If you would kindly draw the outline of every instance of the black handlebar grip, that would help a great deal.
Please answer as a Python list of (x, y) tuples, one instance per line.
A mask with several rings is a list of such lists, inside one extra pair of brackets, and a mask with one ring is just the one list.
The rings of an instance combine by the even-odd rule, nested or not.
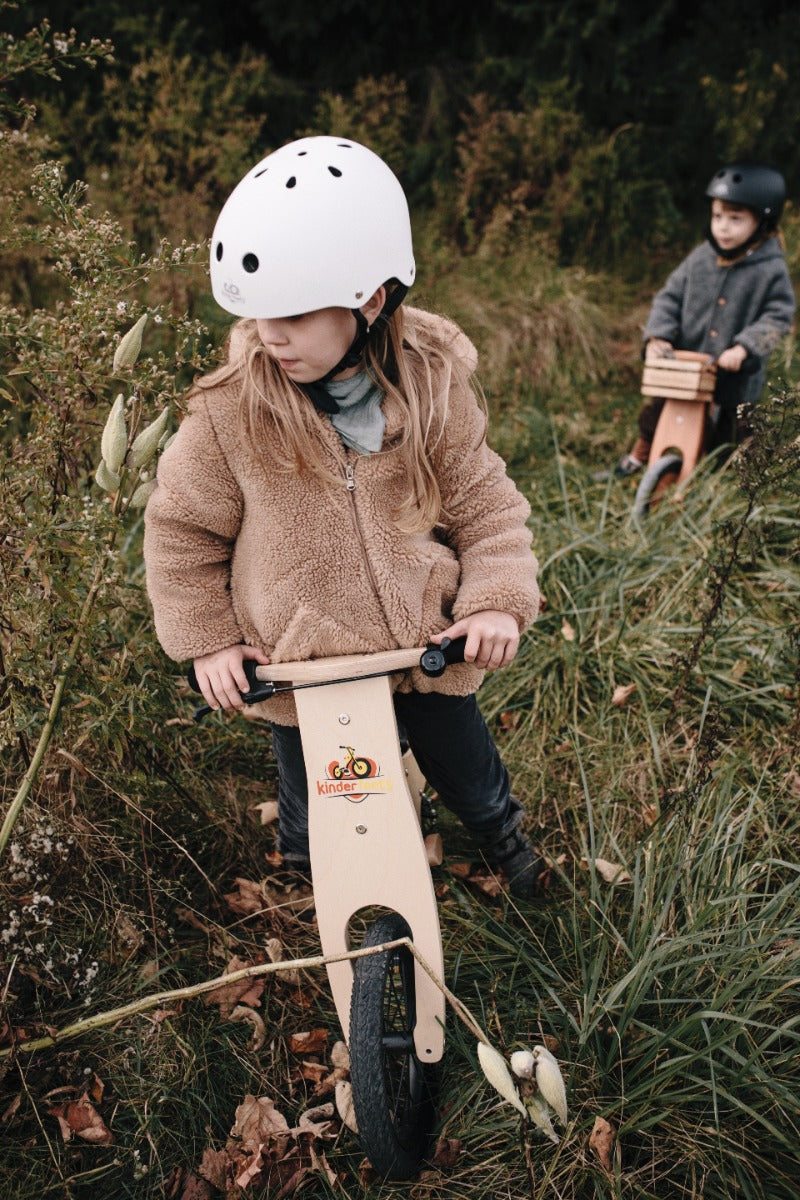
[[(276, 690), (273, 682), (259, 680), (256, 676), (257, 662), (253, 660), (244, 660), (243, 667), (248, 683), (248, 692), (240, 693), (245, 703), (249, 705), (271, 698)], [(194, 666), (192, 665), (187, 673), (187, 681), (194, 692), (200, 692)], [(194, 713), (195, 720), (199, 720), (213, 710), (208, 705), (204, 705)]]
[(428, 676), (434, 678), (441, 676), (448, 665), (463, 662), (466, 642), (466, 636), (455, 639), (444, 638), (440, 644), (429, 643), (422, 655), (419, 664), (422, 671)]

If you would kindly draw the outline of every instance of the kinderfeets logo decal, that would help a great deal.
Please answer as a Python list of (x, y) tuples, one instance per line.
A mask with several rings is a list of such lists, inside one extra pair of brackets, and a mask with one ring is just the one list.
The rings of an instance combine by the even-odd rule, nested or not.
[(234, 283), (226, 281), (223, 284), (223, 292), (228, 300), (234, 303), (244, 303), (245, 299), (242, 295), (238, 286)]
[(349, 799), (360, 800), (366, 795), (384, 793), (392, 789), (392, 780), (381, 774), (378, 764), (372, 759), (358, 753), (354, 747), (340, 744), (340, 750), (344, 752), (342, 758), (332, 760), (327, 766), (325, 779), (316, 781), (317, 795), (346, 795)]

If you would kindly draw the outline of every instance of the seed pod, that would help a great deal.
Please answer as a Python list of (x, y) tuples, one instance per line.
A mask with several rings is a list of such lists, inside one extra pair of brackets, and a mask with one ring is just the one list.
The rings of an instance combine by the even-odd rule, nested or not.
[(147, 314), (143, 314), (121, 339), (115, 351), (112, 370), (115, 375), (121, 370), (134, 365), (140, 353), (144, 328), (147, 320)]
[(535, 1061), (532, 1053), (528, 1050), (521, 1050), (513, 1052), (510, 1058), (510, 1064), (512, 1073), (519, 1078), (524, 1079), (531, 1079), (533, 1076)]
[(135, 490), (130, 501), (130, 507), (137, 508), (144, 507), (156, 486), (156, 480), (152, 479), (140, 484)]
[(96, 470), (95, 479), (98, 485), (106, 492), (114, 492), (118, 488), (120, 481), (120, 476), (110, 471), (104, 459), (101, 458), (100, 462)]
[(147, 465), (157, 451), (159, 442), (164, 432), (169, 414), (168, 408), (164, 408), (160, 415), (135, 438), (129, 453), (129, 464), (133, 470), (138, 470)]
[(534, 1124), (543, 1131), (554, 1144), (558, 1144), (560, 1139), (553, 1127), (548, 1106), (540, 1095), (536, 1094), (527, 1099), (526, 1106), (529, 1117)]
[(109, 413), (101, 438), (101, 453), (109, 472), (118, 473), (124, 461), (127, 448), (128, 436), (124, 413), (124, 396), (120, 393), (116, 398)]
[(527, 1114), (525, 1110), (504, 1059), (497, 1050), (483, 1042), (478, 1042), (478, 1056), (480, 1064), (487, 1079), (501, 1096), (519, 1110), (522, 1115)]
[(540, 1093), (544, 1099), (556, 1113), (565, 1126), (567, 1122), (567, 1103), (565, 1086), (557, 1060), (544, 1046), (536, 1045), (533, 1050), (533, 1057), (535, 1061), (535, 1081)]

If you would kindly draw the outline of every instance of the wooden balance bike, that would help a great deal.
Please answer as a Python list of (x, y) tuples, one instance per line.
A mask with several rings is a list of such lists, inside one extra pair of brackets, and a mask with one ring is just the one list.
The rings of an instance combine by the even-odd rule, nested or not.
[(641, 391), (644, 396), (663, 398), (665, 402), (657, 425), (648, 460), (634, 499), (635, 516), (644, 516), (669, 488), (684, 483), (693, 472), (704, 452), (710, 428), (715, 427), (720, 413), (713, 399), (717, 368), (711, 355), (699, 352), (676, 350), (673, 357), (652, 359), (645, 363)]
[[(323, 956), (352, 950), (350, 928), (354, 917), (365, 910), (383, 910), (367, 929), (361, 945), (373, 947), (407, 936), (441, 981), (444, 967), (437, 903), (420, 822), (420, 804), (425, 782), (409, 750), (403, 755), (392, 700), (391, 675), (417, 667), (430, 676), (441, 675), (450, 662), (463, 661), (464, 638), (422, 648), (267, 665), (244, 663), (252, 689), (242, 697), (250, 704), (290, 689), (295, 695), (309, 790), (309, 837), (312, 883)], [(432, 1066), (443, 1057), (445, 1005), (443, 994), (405, 945), (359, 958), (329, 963), (326, 969), (337, 1013), (350, 1053), (354, 1111), (363, 1151), (383, 1178), (402, 1179), (417, 1175), (433, 1122)]]

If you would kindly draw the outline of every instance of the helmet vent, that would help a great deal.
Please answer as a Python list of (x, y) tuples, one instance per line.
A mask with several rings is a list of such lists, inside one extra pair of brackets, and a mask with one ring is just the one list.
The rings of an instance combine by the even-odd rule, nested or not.
[(254, 178), (258, 178), (269, 170), (266, 166), (263, 169), (255, 173)]
[(348, 143), (340, 143), (338, 144), (339, 148), (344, 148), (348, 149), (352, 148), (352, 145)]
[(287, 181), (285, 186), (288, 188), (292, 188), (296, 186), (296, 177), (292, 176)]
[(333, 166), (328, 166), (328, 170), (332, 176), (337, 178), (341, 177), (342, 173), (339, 169)]
[(737, 172), (733, 174), (733, 180), (736, 184), (742, 182), (742, 174)]
[(223, 256), (223, 243), (218, 241), (215, 252), (217, 261), (221, 261)]
[(256, 255), (252, 253), (247, 253), (242, 260), (242, 266), (247, 273), (253, 273), (257, 271), (259, 266), (259, 261)]

